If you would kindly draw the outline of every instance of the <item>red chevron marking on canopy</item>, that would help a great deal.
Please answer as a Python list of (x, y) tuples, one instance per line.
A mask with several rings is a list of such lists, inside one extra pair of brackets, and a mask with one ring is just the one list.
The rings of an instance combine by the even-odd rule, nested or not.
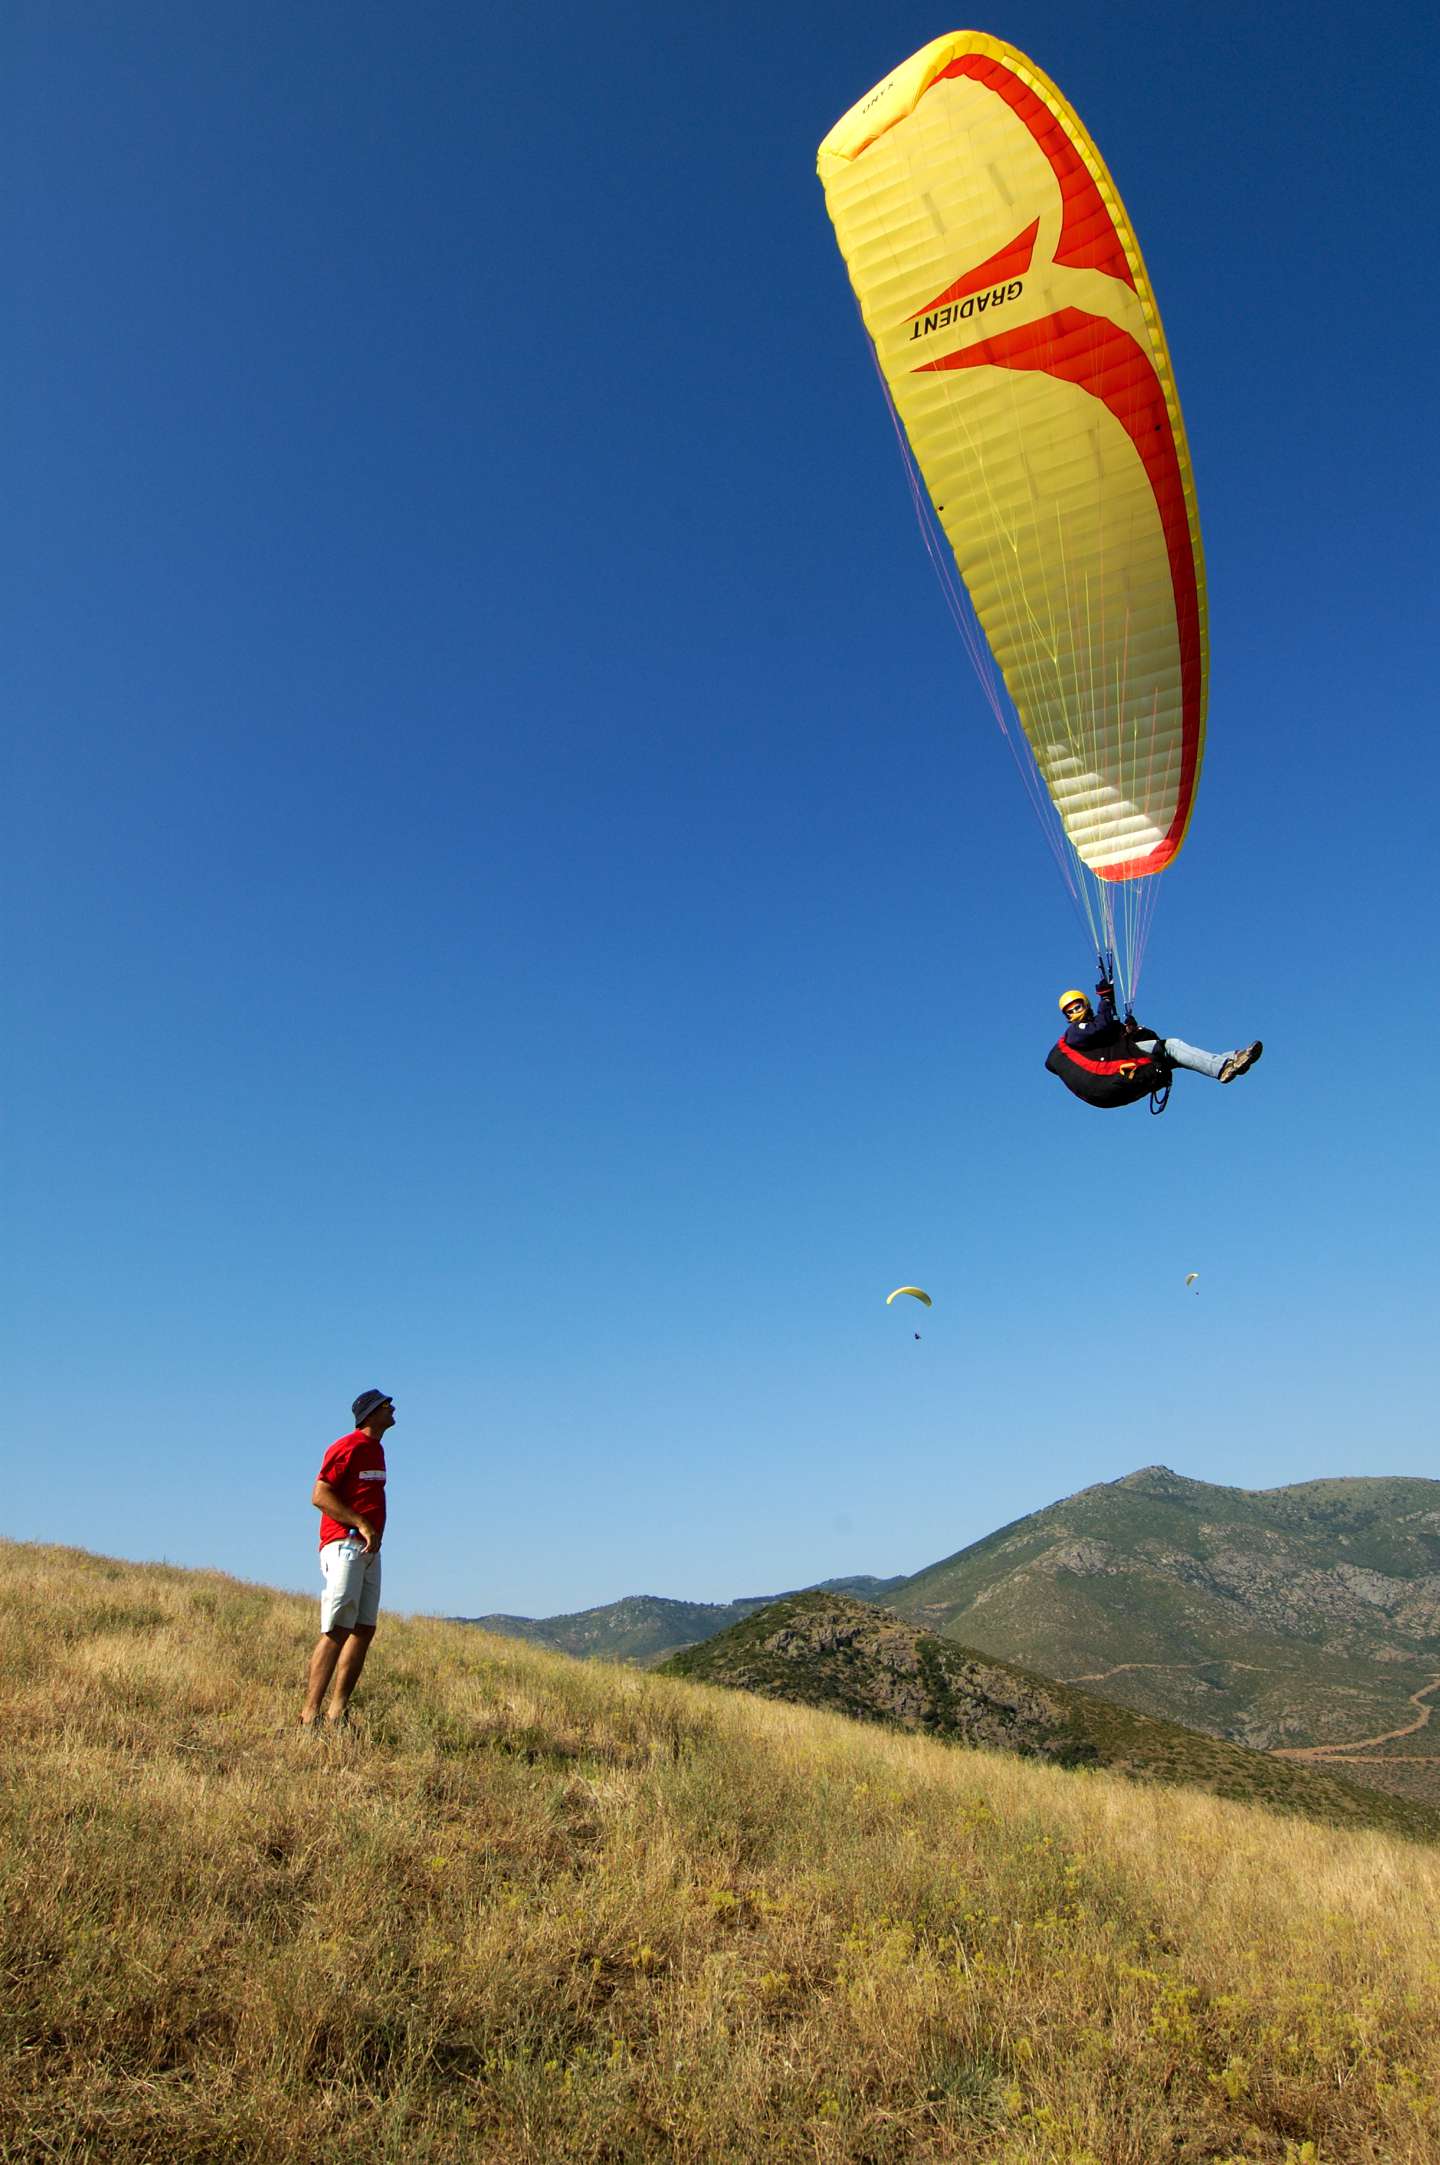
[(984, 262), (958, 279), (906, 320), (914, 320), (978, 290), (1022, 276), (1030, 268), (1039, 224), (1038, 216), (1030, 225)]
[(1117, 882), (1160, 870), (1176, 855), (1185, 827), (1193, 792), (1198, 745), (1202, 675), (1197, 572), (1180, 465), (1162, 386), (1151, 357), (1126, 331), (1104, 319), (1071, 308), (919, 365), (912, 374), (988, 366), (1043, 373), (1073, 384), (1100, 400), (1128, 432), (1150, 480), (1165, 537), (1175, 605), (1181, 669), (1181, 770), (1175, 817), (1161, 843), (1142, 857), (1096, 870), (1096, 876)]
[(1063, 201), (1062, 229), (1054, 260), (1060, 266), (1096, 269), (1135, 287), (1135, 281), (1119, 231), (1096, 182), (1058, 116), (1003, 63), (976, 52), (956, 59), (934, 79), (971, 78), (1001, 97), (1024, 123), (1054, 171)]

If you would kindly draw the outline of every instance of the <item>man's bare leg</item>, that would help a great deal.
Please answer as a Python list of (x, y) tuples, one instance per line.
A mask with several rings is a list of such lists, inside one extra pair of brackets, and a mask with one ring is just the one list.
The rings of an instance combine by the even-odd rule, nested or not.
[(343, 1722), (350, 1697), (361, 1673), (376, 1626), (356, 1626), (345, 1641), (334, 1669), (334, 1686), (327, 1718), (330, 1724)]
[(300, 1718), (302, 1725), (310, 1726), (317, 1720), (343, 1647), (352, 1634), (338, 1629), (321, 1636), (314, 1647), (309, 1666), (307, 1696)]

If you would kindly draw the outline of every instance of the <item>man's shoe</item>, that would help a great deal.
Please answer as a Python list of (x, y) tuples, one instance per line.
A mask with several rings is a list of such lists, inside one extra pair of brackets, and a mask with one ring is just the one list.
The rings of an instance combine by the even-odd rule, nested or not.
[(1218, 1079), (1221, 1084), (1228, 1084), (1242, 1075), (1263, 1056), (1263, 1041), (1258, 1040), (1228, 1057), (1220, 1072)]

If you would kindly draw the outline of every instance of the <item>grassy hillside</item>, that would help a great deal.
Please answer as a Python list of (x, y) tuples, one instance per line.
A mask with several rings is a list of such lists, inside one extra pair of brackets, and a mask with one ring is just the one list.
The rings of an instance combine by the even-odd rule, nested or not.
[(806, 1593), (775, 1602), (715, 1638), (670, 1657), (661, 1673), (758, 1693), (764, 1696), (879, 1721), (967, 1746), (977, 1744), (1122, 1772), (1133, 1779), (1200, 1788), (1218, 1796), (1311, 1816), (1338, 1825), (1367, 1826), (1432, 1842), (1440, 1840), (1440, 1810), (1393, 1797), (1345, 1779), (1345, 1769), (1278, 1758), (1142, 1714), (906, 1625), (891, 1612), (833, 1596)]
[(314, 1604), (212, 1576), (113, 1564), (74, 1552), (5, 1545), (0, 1553), (4, 1959), (0, 1966), (0, 2158), (22, 2160), (480, 2161), (480, 2165), (801, 2165), (1238, 2165), (1431, 2165), (1440, 2152), (1440, 1855), (1375, 1834), (1342, 1833), (1208, 1798), (887, 1733), (876, 1727), (557, 1655), (437, 1621), (383, 1620), (349, 1733), (324, 1741), (293, 1726)]

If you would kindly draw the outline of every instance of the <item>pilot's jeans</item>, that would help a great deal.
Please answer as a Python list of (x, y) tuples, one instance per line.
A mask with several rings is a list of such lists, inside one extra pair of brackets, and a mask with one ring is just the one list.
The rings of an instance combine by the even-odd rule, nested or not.
[[(1192, 1046), (1176, 1037), (1166, 1037), (1161, 1043), (1165, 1055), (1173, 1066), (1194, 1070), (1217, 1080), (1230, 1054), (1214, 1054)], [(1158, 1041), (1151, 1036), (1136, 1040), (1138, 1049), (1153, 1053)]]

